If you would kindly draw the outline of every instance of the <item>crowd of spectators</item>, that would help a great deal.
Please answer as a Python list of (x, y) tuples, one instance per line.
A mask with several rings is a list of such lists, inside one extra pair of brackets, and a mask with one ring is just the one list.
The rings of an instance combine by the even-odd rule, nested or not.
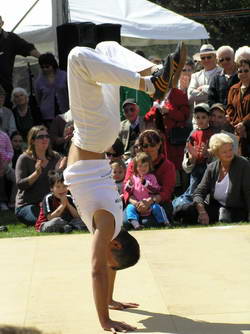
[[(231, 222), (250, 219), (250, 185), (248, 181), (250, 150), (250, 47), (241, 47), (236, 52), (229, 46), (222, 46), (217, 50), (210, 44), (201, 45), (199, 54), (184, 60), (182, 69), (163, 101), (154, 100), (145, 93), (121, 86), (121, 120), (119, 136), (112, 147), (106, 149), (106, 158), (110, 160), (112, 174), (123, 202), (124, 210), (124, 227), (140, 229), (149, 224), (168, 226), (175, 222), (208, 224), (215, 221)], [(68, 232), (74, 229), (84, 229), (84, 224), (79, 217), (73, 201), (64, 184), (61, 170), (65, 167), (68, 152), (74, 129), (74, 124), (69, 107), (67, 80), (67, 73), (59, 69), (58, 63), (54, 55), (50, 53), (40, 54), (33, 44), (28, 43), (13, 33), (5, 32), (2, 28), (3, 22), (0, 16), (0, 211), (14, 209), (17, 219), (29, 226), (36, 226), (36, 230), (43, 232)], [(35, 81), (36, 104), (31, 103), (29, 94), (23, 87), (12, 87), (12, 73), (15, 55), (38, 57), (41, 72)], [(156, 56), (148, 57), (155, 71), (159, 71), (164, 60)], [(139, 49), (135, 51), (145, 58)]]

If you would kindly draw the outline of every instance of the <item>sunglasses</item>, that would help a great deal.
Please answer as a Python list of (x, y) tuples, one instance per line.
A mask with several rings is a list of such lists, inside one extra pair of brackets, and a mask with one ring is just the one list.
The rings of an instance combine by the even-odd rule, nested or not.
[(156, 143), (150, 143), (148, 144), (144, 144), (143, 143), (142, 148), (147, 149), (145, 148), (151, 147), (151, 148), (156, 146), (158, 144)]
[(45, 139), (49, 139), (50, 138), (48, 134), (40, 134), (42, 135), (38, 135), (34, 138), (40, 140)]
[(242, 70), (239, 69), (237, 72), (240, 73), (248, 73), (250, 71), (248, 69)]
[(229, 61), (228, 62), (232, 59), (230, 57), (226, 57), (224, 58), (219, 58), (219, 62), (221, 63), (225, 61)]
[(115, 158), (120, 156), (120, 154), (116, 153), (106, 152), (104, 153), (108, 156), (106, 157), (114, 157)]
[(186, 68), (182, 69), (182, 72), (191, 72), (193, 70), (189, 69), (184, 69)]
[(133, 112), (135, 112), (137, 110), (133, 107), (129, 107), (124, 109), (124, 113)]
[(209, 60), (212, 59), (212, 56), (204, 56), (200, 57), (202, 59), (200, 60), (205, 60), (205, 59)]

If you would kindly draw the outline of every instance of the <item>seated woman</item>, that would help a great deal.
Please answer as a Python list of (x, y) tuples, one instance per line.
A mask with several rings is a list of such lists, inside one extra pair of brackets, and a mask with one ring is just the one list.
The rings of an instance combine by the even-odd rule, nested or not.
[[(211, 153), (217, 157), (217, 160), (208, 165), (204, 175), (193, 196), (193, 203), (180, 212), (176, 213), (175, 218), (187, 223), (200, 223), (206, 225), (217, 221), (230, 223), (229, 222), (250, 221), (250, 164), (244, 157), (238, 156), (233, 152), (233, 141), (227, 134), (219, 133), (212, 136), (209, 143), (209, 149)], [(209, 194), (209, 203), (207, 204), (206, 199)]]
[[(146, 130), (140, 134), (139, 139), (139, 147), (140, 151), (146, 152), (152, 159), (153, 169), (152, 173), (154, 174), (161, 188), (159, 194), (151, 196), (145, 200), (140, 201), (137, 207), (138, 212), (142, 214), (148, 211), (150, 207), (153, 203), (157, 203), (162, 205), (167, 213), (167, 217), (171, 220), (172, 212), (172, 206), (171, 202), (176, 180), (176, 173), (174, 164), (168, 160), (163, 152), (163, 146), (161, 137), (156, 130)], [(133, 173), (134, 165), (133, 161), (131, 161), (127, 168), (127, 170), (124, 182), (126, 183), (132, 177)], [(130, 203), (130, 198), (128, 192), (124, 191), (124, 199), (127, 204)], [(149, 220), (155, 222), (152, 216), (150, 216)], [(127, 218), (124, 216), (124, 222), (127, 222)]]
[(117, 138), (114, 143), (110, 148), (109, 147), (105, 153), (108, 160), (109, 158), (110, 163), (114, 163), (112, 162), (123, 160), (124, 148), (124, 146), (122, 142), (119, 138)]
[(14, 131), (10, 137), (11, 142), (14, 154), (12, 159), (11, 168), (15, 170), (17, 160), (22, 153), (23, 153), (24, 147), (24, 143), (23, 139), (21, 135), (18, 131)]
[(27, 91), (23, 88), (19, 87), (15, 87), (17, 88), (14, 88), (11, 94), (11, 100), (14, 106), (12, 110), (14, 116), (17, 129), (23, 138), (24, 141), (27, 142), (27, 135), (29, 130), (32, 126), (36, 125), (41, 124), (41, 119), (39, 109), (33, 105), (29, 105), (29, 97)]
[(19, 156), (16, 165), (16, 181), (18, 190), (16, 197), (16, 204), (15, 213), (18, 219), (27, 225), (34, 225), (38, 217), (40, 210), (40, 203), (45, 195), (50, 191), (48, 180), (48, 172), (57, 168), (57, 166), (60, 162), (60, 155), (51, 149), (50, 144), (50, 140), (46, 126), (40, 125), (42, 126), (35, 126), (31, 128), (28, 134), (28, 146), (26, 151)]

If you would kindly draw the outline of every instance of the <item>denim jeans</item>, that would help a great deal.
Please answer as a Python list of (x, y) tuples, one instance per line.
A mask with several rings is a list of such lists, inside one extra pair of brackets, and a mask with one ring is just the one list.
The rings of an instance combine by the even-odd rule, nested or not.
[(172, 203), (175, 210), (178, 206), (182, 205), (192, 203), (193, 199), (193, 194), (195, 190), (201, 181), (207, 166), (204, 162), (203, 164), (199, 164), (195, 166), (190, 176), (190, 182), (189, 186), (185, 192), (181, 195), (175, 199), (174, 199)]
[[(157, 223), (164, 223), (168, 222), (168, 219), (164, 209), (159, 205), (159, 204), (155, 203), (151, 205), (151, 214), (155, 219)], [(134, 205), (130, 204), (128, 204), (128, 205), (126, 208), (127, 221), (134, 220), (140, 221), (141, 216), (142, 217)]]
[(40, 211), (40, 205), (32, 204), (31, 205), (27, 205), (22, 207), (16, 208), (15, 212), (16, 216), (20, 221), (28, 226), (34, 226), (37, 219), (39, 215)]

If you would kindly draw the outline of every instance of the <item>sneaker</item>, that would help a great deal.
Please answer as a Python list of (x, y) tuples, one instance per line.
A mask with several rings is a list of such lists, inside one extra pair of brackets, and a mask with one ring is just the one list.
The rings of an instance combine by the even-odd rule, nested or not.
[(155, 90), (155, 92), (153, 96), (153, 99), (158, 100), (156, 99), (163, 100), (165, 96), (171, 87), (171, 82), (174, 71), (173, 62), (173, 56), (169, 54), (163, 66), (163, 68), (158, 71), (153, 75), (152, 74), (151, 80), (154, 86)]
[(64, 228), (64, 233), (71, 233), (73, 229), (71, 225), (66, 224), (65, 226), (64, 224), (63, 230)]
[(177, 87), (178, 81), (182, 70), (185, 64), (186, 59), (187, 55), (187, 50), (185, 45), (183, 42), (179, 42), (176, 49), (174, 53), (171, 54), (173, 58), (173, 76), (172, 85), (173, 87)]
[(6, 203), (2, 202), (0, 202), (0, 211), (5, 211), (9, 210), (8, 205), (7, 207)]

